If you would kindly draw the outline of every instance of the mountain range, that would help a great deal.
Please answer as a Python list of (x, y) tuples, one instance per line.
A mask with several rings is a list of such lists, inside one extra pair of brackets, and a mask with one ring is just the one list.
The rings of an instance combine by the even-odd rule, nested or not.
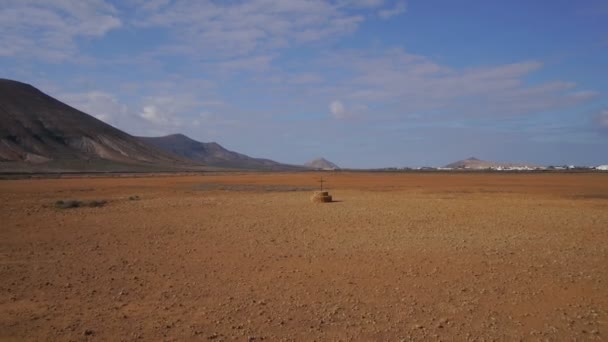
[(28, 84), (0, 78), (0, 171), (148, 171), (203, 170), (213, 168), (280, 170), (301, 170), (305, 167), (283, 164), (267, 159), (253, 158), (224, 148), (215, 142), (207, 143), (198, 142), (180, 134), (176, 134), (163, 137), (135, 137), (99, 120), (48, 95)]
[[(308, 162), (303, 166), (284, 164), (269, 159), (255, 158), (226, 149), (216, 142), (199, 142), (179, 133), (160, 137), (136, 137), (120, 130), (90, 115), (59, 101), (28, 84), (6, 79), (0, 79), (0, 172), (132, 171), (187, 171), (219, 169), (268, 170), (339, 170), (337, 165), (323, 158), (319, 158)], [(537, 165), (485, 161), (473, 157), (446, 165), (445, 168), (477, 170), (495, 168), (512, 168), (534, 169)]]
[(87, 114), (69, 106), (47, 95), (30, 85), (10, 80), (0, 79), (0, 161), (24, 162), (31, 165), (42, 164), (51, 165), (60, 169), (86, 169), (100, 167), (104, 164), (117, 164), (175, 168), (175, 166), (187, 167), (195, 165), (190, 161), (167, 153), (150, 145)]
[(263, 170), (293, 170), (304, 169), (304, 167), (279, 163), (270, 159), (253, 158), (243, 154), (228, 150), (215, 142), (204, 143), (192, 139), (182, 134), (173, 134), (161, 137), (139, 137), (143, 142), (150, 145), (172, 154), (207, 165), (219, 167), (240, 169)]

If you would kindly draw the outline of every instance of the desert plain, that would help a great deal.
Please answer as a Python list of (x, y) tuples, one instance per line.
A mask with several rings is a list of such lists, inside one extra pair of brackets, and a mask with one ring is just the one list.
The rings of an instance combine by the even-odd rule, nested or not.
[[(197, 175), (173, 175), (0, 180), (0, 340), (71, 341), (181, 341), (185, 340), (244, 341), (491, 341), (567, 341), (608, 339), (608, 173), (393, 173), (305, 172), (301, 173), (212, 173)], [(308, 200), (322, 175), (335, 203), (314, 204)], [(101, 207), (59, 208), (54, 204), (60, 200), (107, 200)]]

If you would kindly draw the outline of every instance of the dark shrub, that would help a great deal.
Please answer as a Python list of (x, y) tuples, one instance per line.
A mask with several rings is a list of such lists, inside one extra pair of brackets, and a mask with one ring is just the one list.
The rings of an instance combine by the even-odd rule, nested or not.
[(60, 200), (55, 202), (55, 207), (61, 209), (67, 209), (85, 207), (101, 207), (108, 203), (107, 202), (106, 200), (93, 200), (89, 201), (69, 200)]

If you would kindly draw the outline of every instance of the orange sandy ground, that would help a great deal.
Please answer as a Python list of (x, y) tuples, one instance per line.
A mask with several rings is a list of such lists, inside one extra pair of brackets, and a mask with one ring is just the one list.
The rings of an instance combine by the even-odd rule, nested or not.
[[(379, 340), (608, 340), (608, 174), (398, 174), (324, 173), (336, 203), (314, 204), (308, 200), (313, 191), (283, 191), (289, 187), (314, 187), (318, 173), (280, 174), (245, 173), (186, 176), (122, 177), (0, 181), (0, 340), (260, 340), (274, 341)], [(104, 199), (110, 202), (103, 208), (56, 209), (53, 202), (64, 199)], [(140, 201), (127, 199), (138, 194)]]

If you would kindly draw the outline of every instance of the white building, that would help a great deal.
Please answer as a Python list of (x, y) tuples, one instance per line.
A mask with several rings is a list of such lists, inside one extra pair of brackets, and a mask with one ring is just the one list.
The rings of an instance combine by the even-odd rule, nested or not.
[(608, 171), (608, 165), (599, 165), (601, 166), (597, 166), (595, 169), (597, 170)]

